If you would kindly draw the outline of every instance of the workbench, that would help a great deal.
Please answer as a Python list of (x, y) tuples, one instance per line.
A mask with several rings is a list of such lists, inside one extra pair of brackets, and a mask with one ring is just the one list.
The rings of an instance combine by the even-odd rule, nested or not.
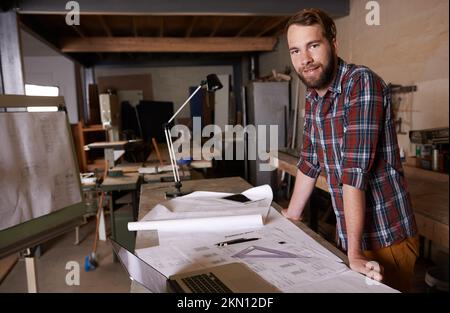
[[(403, 166), (417, 224), (420, 235), (433, 242), (443, 246), (449, 249), (449, 178), (447, 174), (434, 172), (404, 165)], [(278, 155), (271, 153), (271, 164), (281, 170), (295, 177), (297, 173), (297, 167), (298, 157), (284, 151), (278, 151)], [(316, 187), (327, 192), (329, 192), (324, 172), (317, 178)]]
[[(124, 173), (123, 176), (114, 177), (106, 176), (104, 180), (100, 186), (100, 190), (110, 195), (111, 196), (110, 207), (111, 235), (113, 239), (120, 241), (117, 237), (116, 223), (115, 212), (115, 203), (116, 197), (115, 193), (126, 191), (131, 192), (132, 220), (135, 221), (137, 220), (138, 212), (138, 190), (140, 183), (140, 177), (138, 173)], [(118, 261), (117, 260), (114, 254), (114, 261)]]
[[(252, 187), (251, 185), (243, 179), (239, 177), (230, 177), (226, 178), (209, 179), (199, 180), (194, 180), (183, 182), (183, 191), (216, 191), (234, 193), (238, 193)], [(165, 192), (173, 189), (173, 183), (156, 183), (154, 184), (147, 184), (141, 185), (139, 212), (138, 220), (141, 220), (155, 205), (164, 201)], [(323, 238), (314, 232), (301, 222), (292, 222), (297, 226), (324, 247), (343, 260), (348, 265), (348, 260), (345, 254)], [(135, 249), (139, 249), (159, 245), (157, 231), (137, 231)], [(132, 292), (148, 292), (145, 288), (133, 281), (130, 290)], [(271, 204), (276, 210), (280, 211), (281, 207), (275, 203)]]

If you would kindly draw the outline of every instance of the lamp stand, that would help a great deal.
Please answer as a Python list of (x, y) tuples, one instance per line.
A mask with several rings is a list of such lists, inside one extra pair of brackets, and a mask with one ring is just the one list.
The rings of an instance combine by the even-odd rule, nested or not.
[(169, 199), (185, 195), (191, 193), (189, 192), (182, 192), (181, 190), (182, 184), (179, 176), (178, 167), (176, 162), (176, 158), (174, 150), (173, 145), (172, 139), (170, 133), (169, 124), (167, 123), (165, 124), (164, 125), (164, 130), (166, 138), (168, 149), (170, 160), (174, 178), (175, 184), (175, 191), (171, 191), (165, 192), (165, 199)]
[(188, 191), (189, 192), (183, 192), (181, 191), (182, 183), (180, 182), (176, 182), (175, 185), (175, 191), (169, 191), (165, 192), (165, 197), (166, 199), (170, 199), (186, 195), (192, 192)]
[(169, 125), (183, 108), (184, 108), (191, 99), (203, 86), (207, 85), (207, 89), (212, 92), (222, 88), (223, 87), (221, 83), (216, 74), (209, 74), (206, 80), (201, 81), (200, 85), (198, 85), (196, 89), (189, 97), (163, 126), (170, 157), (171, 165), (175, 183), (175, 191), (167, 192), (165, 194), (166, 198), (172, 198), (181, 196), (190, 193), (181, 191), (182, 184), (179, 176), (175, 153), (174, 150)]

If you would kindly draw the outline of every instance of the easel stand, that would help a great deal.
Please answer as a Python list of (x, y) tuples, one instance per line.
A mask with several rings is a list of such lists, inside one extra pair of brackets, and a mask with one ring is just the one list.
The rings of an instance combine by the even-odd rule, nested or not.
[[(0, 258), (17, 253), (25, 260), (28, 293), (35, 293), (39, 291), (37, 277), (36, 259), (39, 255), (40, 245), (72, 230), (81, 224), (85, 209), (81, 189), (81, 185), (78, 164), (65, 108), (63, 97), (45, 97), (14, 95), (0, 95), (0, 146), (9, 147), (20, 144), (20, 149), (15, 150), (7, 149), (0, 151), (0, 158), (4, 163), (0, 170), (0, 176), (7, 178), (5, 188), (2, 192), (17, 191), (11, 201), (0, 202), (0, 212), (6, 216), (0, 229)], [(16, 210), (31, 211), (36, 218), (23, 218), (15, 219), (12, 213)], [(29, 190), (37, 190), (44, 183), (51, 191), (32, 194)], [(25, 184), (23, 180), (13, 178), (20, 177), (23, 172), (27, 179)], [(18, 207), (14, 207), (9, 203), (19, 203), (23, 203)], [(49, 213), (45, 208), (53, 208)], [(31, 156), (24, 159), (23, 155)], [(47, 160), (51, 166), (46, 165)]]

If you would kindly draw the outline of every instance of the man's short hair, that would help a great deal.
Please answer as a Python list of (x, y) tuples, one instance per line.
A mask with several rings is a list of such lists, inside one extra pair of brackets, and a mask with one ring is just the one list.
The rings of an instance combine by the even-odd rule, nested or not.
[(319, 25), (321, 26), (324, 37), (326, 37), (331, 44), (336, 38), (337, 30), (334, 22), (332, 18), (327, 14), (321, 10), (313, 8), (304, 9), (299, 12), (290, 18), (287, 23), (285, 28), (286, 32), (290, 26), (294, 24), (299, 25), (306, 26)]

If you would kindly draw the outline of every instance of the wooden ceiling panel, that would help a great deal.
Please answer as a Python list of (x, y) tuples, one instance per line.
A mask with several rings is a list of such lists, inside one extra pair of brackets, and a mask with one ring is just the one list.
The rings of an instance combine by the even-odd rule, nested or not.
[(192, 36), (197, 37), (209, 37), (215, 24), (223, 17), (220, 16), (199, 16), (198, 20), (196, 21), (195, 28), (194, 28)]
[(64, 15), (58, 14), (38, 14), (36, 15), (21, 15), (21, 19), (36, 32), (38, 27), (42, 36), (48, 39), (66, 53), (91, 53), (95, 54), (114, 53), (162, 53), (167, 52), (176, 53), (189, 52), (193, 53), (208, 52), (233, 53), (259, 51), (271, 51), (275, 45), (276, 39), (275, 35), (283, 29), (287, 17), (281, 16), (218, 16), (214, 15), (206, 16), (199, 15), (183, 16), (176, 16), (148, 15), (144, 16), (132, 15), (80, 15), (80, 26), (70, 26), (66, 24)]
[[(134, 36), (146, 37), (147, 36), (153, 37), (154, 36), (159, 36), (159, 31), (161, 23), (162, 18), (164, 17), (154, 16), (133, 16), (131, 17), (132, 21), (132, 28), (135, 27), (135, 28), (136, 36), (133, 30), (133, 32), (132, 32)], [(133, 25), (133, 20), (135, 24), (135, 26), (133, 26)]]
[[(107, 36), (103, 27), (99, 19), (99, 16), (93, 15), (81, 15), (80, 18), (80, 25), (77, 26), (80, 30), (81, 28), (86, 37), (94, 36)], [(65, 22), (65, 16), (59, 16), (60, 20), (62, 21), (64, 26), (61, 27), (70, 27)]]
[[(113, 35), (112, 37), (117, 36), (115, 37), (128, 36), (134, 36), (133, 31), (132, 21), (132, 17), (130, 16), (111, 15), (107, 16), (103, 16), (103, 20), (106, 22), (106, 26), (110, 28)], [(100, 16), (96, 16), (96, 20), (98, 20)]]
[(190, 25), (192, 21), (192, 17), (190, 16), (167, 16), (165, 17), (164, 18), (164, 37), (185, 37), (186, 32)]

